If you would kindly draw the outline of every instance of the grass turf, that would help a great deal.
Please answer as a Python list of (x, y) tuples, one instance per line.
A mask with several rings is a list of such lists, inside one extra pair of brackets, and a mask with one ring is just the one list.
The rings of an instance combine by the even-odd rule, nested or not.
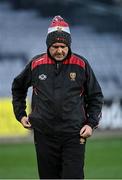
[(122, 179), (122, 137), (120, 138), (114, 138), (96, 139), (98, 140), (93, 139), (88, 141), (86, 148), (86, 153), (85, 170), (86, 178), (91, 179)]
[[(100, 139), (102, 138), (98, 139), (89, 139), (86, 146), (86, 150), (85, 169), (85, 178), (90, 179), (122, 179), (122, 138), (108, 138)], [(35, 149), (33, 144), (29, 143), (25, 144), (25, 143), (21, 144), (0, 144), (0, 179), (37, 179), (38, 177), (36, 160)]]

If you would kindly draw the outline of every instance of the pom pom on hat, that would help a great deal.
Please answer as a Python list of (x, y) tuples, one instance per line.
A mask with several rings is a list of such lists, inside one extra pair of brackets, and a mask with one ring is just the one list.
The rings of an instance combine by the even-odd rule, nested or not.
[(52, 21), (48, 29), (47, 37), (46, 42), (48, 49), (53, 43), (60, 42), (65, 43), (69, 48), (71, 45), (71, 38), (70, 31), (68, 23), (64, 21), (64, 19), (60, 16), (55, 16)]

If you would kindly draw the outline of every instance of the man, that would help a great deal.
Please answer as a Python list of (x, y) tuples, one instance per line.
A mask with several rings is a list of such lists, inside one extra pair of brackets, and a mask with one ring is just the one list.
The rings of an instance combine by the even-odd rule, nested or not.
[[(31, 60), (25, 68), (14, 80), (12, 85), (13, 105), (15, 115), (24, 127), (29, 129), (32, 128), (34, 132), (34, 139), (37, 156), (38, 167), (40, 179), (84, 179), (84, 160), (86, 139), (92, 135), (93, 129), (97, 127), (101, 116), (101, 110), (103, 102), (103, 97), (101, 89), (91, 68), (87, 60), (71, 51), (71, 36), (68, 24), (61, 16), (55, 16), (51, 23), (50, 27), (49, 27), (46, 41), (47, 47), (47, 53), (42, 54), (35, 57)], [(28, 116), (25, 111), (26, 105), (26, 97), (28, 89), (31, 85), (33, 87), (32, 104), (32, 110)]]

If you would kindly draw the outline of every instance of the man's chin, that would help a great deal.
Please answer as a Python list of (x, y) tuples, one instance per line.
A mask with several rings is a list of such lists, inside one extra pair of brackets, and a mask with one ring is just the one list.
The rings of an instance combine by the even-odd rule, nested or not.
[(62, 61), (66, 58), (64, 57), (55, 57), (55, 60), (58, 61)]

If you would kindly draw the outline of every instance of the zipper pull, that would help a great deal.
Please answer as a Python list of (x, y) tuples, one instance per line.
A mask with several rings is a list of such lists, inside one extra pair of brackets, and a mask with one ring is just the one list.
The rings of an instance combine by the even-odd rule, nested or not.
[(56, 65), (57, 71), (59, 68), (59, 62), (57, 62)]
[(57, 75), (59, 72), (60, 66), (60, 62), (56, 62), (56, 68), (55, 71)]

